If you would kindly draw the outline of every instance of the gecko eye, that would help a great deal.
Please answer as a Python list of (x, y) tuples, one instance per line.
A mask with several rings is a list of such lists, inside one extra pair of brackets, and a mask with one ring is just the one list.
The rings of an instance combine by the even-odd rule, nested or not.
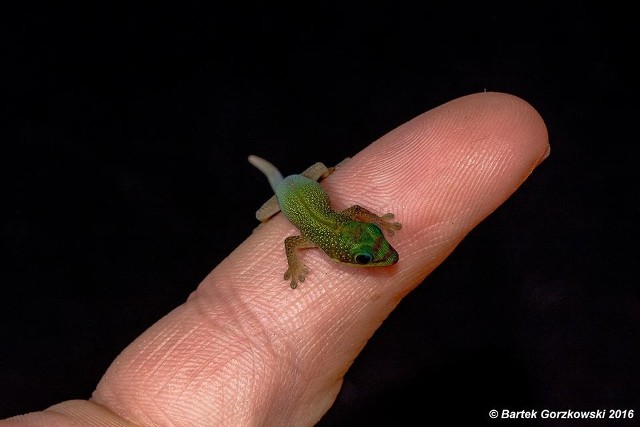
[(367, 264), (371, 262), (373, 258), (371, 254), (369, 253), (359, 253), (354, 256), (354, 261), (358, 264), (363, 265)]

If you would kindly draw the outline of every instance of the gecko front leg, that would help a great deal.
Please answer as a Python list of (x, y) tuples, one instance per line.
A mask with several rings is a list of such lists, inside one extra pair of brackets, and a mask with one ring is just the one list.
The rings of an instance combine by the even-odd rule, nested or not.
[(288, 264), (288, 268), (284, 275), (284, 279), (287, 280), (291, 279), (290, 286), (293, 289), (297, 288), (298, 282), (304, 282), (306, 276), (308, 272), (307, 268), (300, 260), (297, 253), (298, 249), (312, 248), (318, 246), (303, 236), (291, 236), (286, 238), (284, 242), (286, 255)]
[(401, 229), (401, 224), (397, 222), (390, 222), (394, 217), (393, 213), (389, 213), (379, 216), (368, 210), (358, 205), (354, 205), (340, 213), (352, 219), (363, 222), (375, 224), (384, 232), (390, 236), (394, 235), (395, 231)]

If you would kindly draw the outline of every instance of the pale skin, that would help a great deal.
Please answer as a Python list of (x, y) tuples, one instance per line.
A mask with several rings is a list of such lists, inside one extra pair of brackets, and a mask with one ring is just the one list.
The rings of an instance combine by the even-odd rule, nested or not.
[(102, 378), (90, 400), (67, 401), (42, 411), (0, 421), (0, 426), (134, 426), (179, 425), (200, 426), (223, 425), (314, 425), (331, 406), (340, 388), (343, 375), (376, 329), (401, 300), (450, 254), (467, 233), (508, 198), (548, 154), (547, 131), (541, 118), (529, 104), (512, 96), (495, 93), (480, 93), (449, 102), (420, 116), (391, 131), (356, 155), (322, 183), (336, 209), (346, 209), (354, 200), (379, 212), (393, 212), (402, 223), (402, 232), (394, 235), (394, 246), (400, 255), (399, 263), (385, 268), (360, 269), (333, 262), (318, 251), (304, 251), (304, 263), (310, 267), (313, 284), (295, 293), (282, 284), (282, 239), (296, 230), (281, 214), (261, 226), (205, 278), (188, 300), (151, 327), (120, 354)]

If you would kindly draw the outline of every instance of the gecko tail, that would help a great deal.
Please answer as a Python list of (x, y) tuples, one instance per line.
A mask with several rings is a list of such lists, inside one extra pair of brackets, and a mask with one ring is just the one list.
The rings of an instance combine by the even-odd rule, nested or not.
[(266, 160), (254, 155), (249, 155), (248, 160), (249, 162), (263, 173), (267, 178), (274, 192), (280, 182), (282, 182), (284, 178), (278, 169), (272, 164)]

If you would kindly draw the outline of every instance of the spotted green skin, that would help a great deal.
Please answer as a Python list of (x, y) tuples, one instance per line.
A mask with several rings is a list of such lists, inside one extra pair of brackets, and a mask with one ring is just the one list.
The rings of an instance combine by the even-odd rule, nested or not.
[(398, 223), (389, 221), (394, 215), (388, 214), (379, 217), (366, 209), (356, 205), (342, 212), (337, 212), (332, 209), (328, 195), (317, 182), (302, 175), (290, 175), (278, 184), (275, 191), (281, 210), (293, 225), (299, 229), (302, 235), (289, 237), (285, 241), (285, 247), (289, 268), (285, 274), (285, 279), (291, 279), (291, 287), (296, 289), (298, 282), (304, 281), (308, 269), (297, 258), (296, 249), (319, 247), (329, 256), (336, 261), (357, 266), (388, 266), (397, 263), (399, 258), (398, 254), (385, 238), (382, 229), (391, 235), (402, 226)]

